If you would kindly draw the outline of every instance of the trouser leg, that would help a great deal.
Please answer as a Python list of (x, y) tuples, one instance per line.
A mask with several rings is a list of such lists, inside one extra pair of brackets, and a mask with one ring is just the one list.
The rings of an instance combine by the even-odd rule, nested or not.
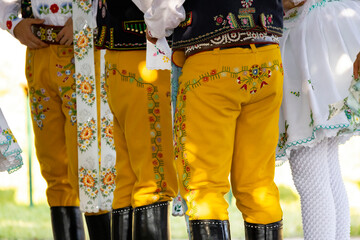
[(279, 49), (274, 46), (266, 47), (258, 54), (248, 53), (252, 50), (239, 49), (214, 51), (201, 53), (188, 58), (185, 63), (180, 80), (179, 91), (175, 116), (175, 133), (176, 137), (175, 154), (181, 185), (181, 194), (187, 202), (190, 221), (195, 220), (228, 220), (227, 204), (223, 196), (229, 189), (228, 177), (231, 170), (231, 181), (238, 208), (242, 211), (245, 220), (253, 223), (264, 224), (273, 223), (282, 220), (282, 212), (280, 207), (278, 190), (274, 182), (275, 152), (278, 135), (278, 116), (282, 95), (282, 77), (281, 59)]
[[(116, 180), (116, 187), (114, 194), (113, 209), (120, 209), (130, 206), (134, 207), (134, 228), (139, 229), (134, 231), (135, 236), (145, 237), (143, 232), (148, 232), (151, 240), (153, 228), (155, 223), (160, 225), (168, 226), (168, 206), (163, 204), (175, 197), (177, 190), (177, 178), (173, 158), (170, 103), (170, 90), (169, 81), (170, 75), (168, 71), (148, 71), (145, 66), (145, 51), (129, 51), (125, 52), (115, 51), (108, 51), (106, 55), (108, 96), (110, 108), (114, 115), (114, 132), (117, 155), (116, 164), (117, 173)], [(148, 222), (138, 221), (144, 216), (154, 216)], [(159, 231), (160, 236), (169, 234)], [(118, 231), (123, 232), (124, 228)]]

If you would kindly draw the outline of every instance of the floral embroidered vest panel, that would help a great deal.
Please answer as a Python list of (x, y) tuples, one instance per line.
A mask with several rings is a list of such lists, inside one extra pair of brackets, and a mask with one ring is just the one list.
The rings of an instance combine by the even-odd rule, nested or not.
[(112, 50), (117, 50), (121, 51), (126, 50), (137, 50), (146, 49), (146, 39), (145, 32), (146, 26), (143, 18), (143, 14), (131, 0), (99, 0), (99, 3), (97, 17), (97, 23), (98, 27), (97, 40), (95, 45), (99, 48), (106, 48)]
[(186, 13), (186, 19), (175, 30), (173, 36), (173, 49), (179, 49), (208, 41), (213, 38), (227, 33), (236, 32), (264, 32), (280, 36), (282, 35), (283, 21), (283, 15), (282, 0), (222, 0), (220, 3), (219, 0), (186, 0), (184, 6)]

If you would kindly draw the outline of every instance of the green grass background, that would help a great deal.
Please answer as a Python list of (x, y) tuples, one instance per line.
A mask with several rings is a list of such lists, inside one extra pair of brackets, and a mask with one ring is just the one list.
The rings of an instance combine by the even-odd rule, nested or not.
[[(16, 203), (14, 189), (8, 189), (6, 190), (0, 190), (0, 239), (15, 239), (24, 240), (32, 239), (36, 240), (45, 239), (52, 239), (51, 224), (49, 206), (45, 203), (35, 204), (32, 208), (25, 204)], [(302, 237), (302, 229), (300, 207), (299, 196), (291, 188), (284, 185), (279, 185), (281, 199), (281, 203), (284, 213), (284, 236), (288, 238), (291, 237)], [(231, 227), (232, 239), (243, 239), (244, 234), (243, 221), (242, 217), (235, 205), (234, 197), (229, 199), (229, 214)], [(187, 239), (187, 232), (184, 217), (171, 217), (171, 231), (172, 239)], [(360, 217), (358, 213), (353, 212), (351, 217), (352, 223), (351, 232), (352, 236), (360, 236)]]

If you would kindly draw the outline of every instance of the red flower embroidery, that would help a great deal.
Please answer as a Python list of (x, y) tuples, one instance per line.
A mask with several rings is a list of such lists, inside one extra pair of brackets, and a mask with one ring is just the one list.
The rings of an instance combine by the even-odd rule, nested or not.
[(182, 130), (185, 130), (186, 126), (186, 124), (184, 122), (181, 127)]
[(258, 91), (255, 89), (254, 89), (250, 91), (250, 94), (254, 94)]
[(163, 182), (162, 185), (163, 188), (166, 188), (167, 187), (167, 183), (165, 182)]
[(114, 69), (112, 73), (113, 73), (114, 76), (116, 74), (116, 70)]
[(272, 74), (271, 70), (268, 70), (267, 75), (268, 73), (267, 77), (270, 78)]
[(148, 94), (149, 93), (153, 92), (153, 88), (152, 87), (148, 87), (147, 90)]
[(155, 122), (155, 118), (152, 116), (150, 116), (149, 119), (150, 122)]
[(217, 17), (216, 20), (217, 24), (218, 22), (219, 24), (223, 22), (223, 18), (221, 17)]
[(268, 85), (268, 83), (264, 81), (262, 81), (261, 84), (260, 88), (262, 88), (264, 85)]
[(6, 22), (6, 25), (9, 30), (12, 28), (12, 20), (11, 22), (10, 20)]
[(215, 69), (210, 72), (211, 75), (215, 75), (217, 72)]
[(237, 83), (240, 84), (241, 84), (241, 77), (238, 77), (237, 79)]
[(162, 153), (158, 153), (158, 157), (161, 158), (163, 157), (163, 154)]
[(158, 166), (159, 164), (157, 160), (155, 160), (152, 162), (154, 166)]
[(247, 84), (245, 84), (239, 89), (243, 89), (247, 90)]
[(187, 100), (186, 99), (186, 95), (183, 96), (183, 101)]
[(188, 166), (186, 166), (186, 172), (190, 172), (190, 167)]
[(209, 81), (209, 77), (204, 77), (203, 80), (203, 82), (208, 82)]
[(122, 70), (122, 74), (125, 75), (127, 74), (127, 71), (126, 70)]
[(154, 112), (155, 114), (159, 114), (160, 112), (161, 111), (157, 108), (153, 110), (155, 111)]
[(59, 9), (58, 5), (56, 4), (52, 4), (50, 7), (51, 12), (53, 13), (57, 13)]

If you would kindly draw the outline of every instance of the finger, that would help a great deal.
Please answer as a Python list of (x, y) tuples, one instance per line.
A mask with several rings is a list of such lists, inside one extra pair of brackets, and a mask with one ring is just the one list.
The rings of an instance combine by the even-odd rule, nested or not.
[(56, 41), (58, 42), (64, 37), (65, 33), (64, 27), (57, 35)]
[(65, 45), (66, 43), (69, 39), (65, 36), (62, 38), (61, 39), (59, 43), (61, 44), (59, 45)]
[(72, 44), (72, 40), (70, 39), (64, 44), (67, 46), (71, 46)]
[(146, 37), (148, 38), (146, 39), (150, 42), (155, 45), (157, 41), (157, 38)]
[(29, 22), (31, 25), (34, 24), (42, 24), (46, 21), (43, 19), (30, 19), (29, 17)]
[(359, 62), (357, 58), (355, 62), (354, 61), (353, 72), (354, 78), (357, 79), (358, 78), (359, 68)]
[(37, 46), (39, 47), (37, 48), (43, 48), (48, 46), (49, 45), (43, 42), (43, 41), (38, 38), (34, 36), (33, 37), (29, 39)]
[(297, 5), (295, 6), (301, 6), (307, 1), (303, 1), (301, 2)]
[(358, 68), (359, 68), (358, 64), (358, 60), (357, 58), (354, 62), (353, 67), (353, 73), (355, 80), (358, 76)]
[(29, 40), (26, 45), (31, 49), (36, 49), (41, 48), (39, 44), (33, 41)]
[(26, 36), (28, 37), (23, 38), (21, 42), (23, 44), (33, 49), (36, 48), (40, 48), (47, 47), (48, 45), (33, 35), (31, 34), (30, 34)]

